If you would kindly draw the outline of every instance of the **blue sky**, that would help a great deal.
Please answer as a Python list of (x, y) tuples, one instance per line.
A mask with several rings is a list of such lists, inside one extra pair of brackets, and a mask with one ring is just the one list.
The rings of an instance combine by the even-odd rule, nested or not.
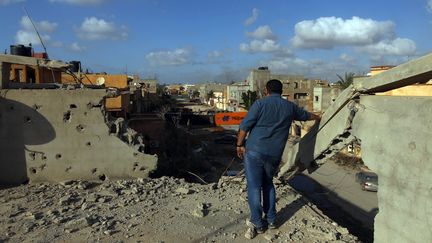
[(396, 65), (428, 53), (432, 50), (430, 43), (432, 35), (432, 0), (366, 0), (358, 1), (336, 0), (329, 1), (315, 0), (290, 1), (284, 0), (221, 0), (215, 1), (203, 0), (6, 0), (0, 0), (0, 48), (9, 50), (9, 45), (18, 43), (27, 44), (31, 42), (37, 51), (43, 50), (22, 7), (27, 9), (42, 35), (51, 58), (67, 61), (80, 60), (84, 68), (97, 72), (139, 74), (142, 78), (156, 77), (163, 83), (189, 83), (213, 81), (226, 82), (233, 80), (244, 80), (250, 70), (259, 66), (267, 66), (276, 74), (302, 74), (310, 78), (337, 80), (336, 74), (347, 72), (366, 73), (371, 65)]

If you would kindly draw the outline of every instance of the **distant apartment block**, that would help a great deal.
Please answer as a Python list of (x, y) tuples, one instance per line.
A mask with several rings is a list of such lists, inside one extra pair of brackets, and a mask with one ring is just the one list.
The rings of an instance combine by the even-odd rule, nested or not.
[(313, 111), (313, 97), (314, 87), (318, 86), (324, 86), (328, 85), (328, 82), (320, 80), (313, 80), (305, 78), (303, 75), (277, 74), (272, 74), (268, 67), (260, 67), (257, 69), (252, 69), (247, 78), (246, 82), (249, 86), (249, 90), (256, 91), (259, 97), (263, 97), (264, 95), (265, 86), (268, 80), (273, 79), (277, 79), (281, 81), (283, 85), (283, 91), (282, 96), (286, 99), (293, 102), (309, 111)]
[(329, 86), (320, 86), (314, 87), (313, 92), (314, 97), (313, 100), (313, 112), (324, 112), (336, 99), (339, 95), (341, 93), (342, 89), (339, 85), (331, 85)]
[(236, 82), (227, 86), (227, 95), (228, 107), (227, 107), (229, 111), (237, 111), (241, 108), (238, 107), (244, 103), (242, 98), (243, 94), (244, 94), (251, 90), (251, 88), (247, 81), (247, 80), (244, 81)]

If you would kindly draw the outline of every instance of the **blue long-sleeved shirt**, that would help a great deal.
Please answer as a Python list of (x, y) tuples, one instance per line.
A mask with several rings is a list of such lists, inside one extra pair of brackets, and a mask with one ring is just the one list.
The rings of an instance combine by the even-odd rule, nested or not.
[(276, 157), (281, 157), (288, 137), (291, 124), (293, 120), (303, 121), (308, 120), (310, 116), (308, 112), (299, 107), (295, 104), (282, 98), (280, 94), (272, 94), (254, 102), (250, 108), (246, 116), (242, 121), (239, 128), (246, 132), (250, 132), (246, 144), (246, 150), (249, 150)]

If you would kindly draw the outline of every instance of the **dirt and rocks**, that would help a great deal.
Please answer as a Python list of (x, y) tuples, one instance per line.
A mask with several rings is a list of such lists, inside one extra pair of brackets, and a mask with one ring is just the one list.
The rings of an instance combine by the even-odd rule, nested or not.
[[(169, 177), (162, 177), (157, 179), (145, 179), (96, 182), (76, 181), (68, 181), (58, 184), (32, 184), (0, 190), (0, 242), (176, 242), (248, 242), (244, 235), (246, 228), (245, 221), (248, 217), (248, 210), (244, 177), (224, 177), (217, 183), (206, 185), (188, 183), (181, 179)], [(269, 230), (253, 239), (254, 242), (358, 242), (357, 238), (349, 233), (347, 229), (340, 226), (327, 217), (314, 205), (287, 185), (278, 184), (277, 188), (278, 198), (278, 229)]]

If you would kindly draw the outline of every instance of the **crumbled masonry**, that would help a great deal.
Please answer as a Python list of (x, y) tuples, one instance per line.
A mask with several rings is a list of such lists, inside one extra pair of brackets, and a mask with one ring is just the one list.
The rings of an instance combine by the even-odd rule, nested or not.
[[(32, 184), (0, 190), (0, 226), (1, 230), (0, 239), (9, 242), (41, 241), (46, 242), (116, 242), (120, 241), (135, 242), (245, 242), (244, 233), (246, 229), (245, 220), (248, 216), (245, 178), (233, 180), (223, 177), (218, 184), (203, 185), (187, 183), (182, 179), (163, 177), (158, 179), (146, 179), (107, 181), (98, 183), (73, 180), (55, 184), (50, 183)], [(270, 238), (275, 242), (322, 242), (326, 241), (359, 242), (350, 232), (322, 214), (316, 206), (286, 185), (276, 186), (279, 199), (278, 204), (282, 213), (280, 219), (282, 223), (278, 229), (269, 230), (255, 238), (259, 242), (268, 242)]]

